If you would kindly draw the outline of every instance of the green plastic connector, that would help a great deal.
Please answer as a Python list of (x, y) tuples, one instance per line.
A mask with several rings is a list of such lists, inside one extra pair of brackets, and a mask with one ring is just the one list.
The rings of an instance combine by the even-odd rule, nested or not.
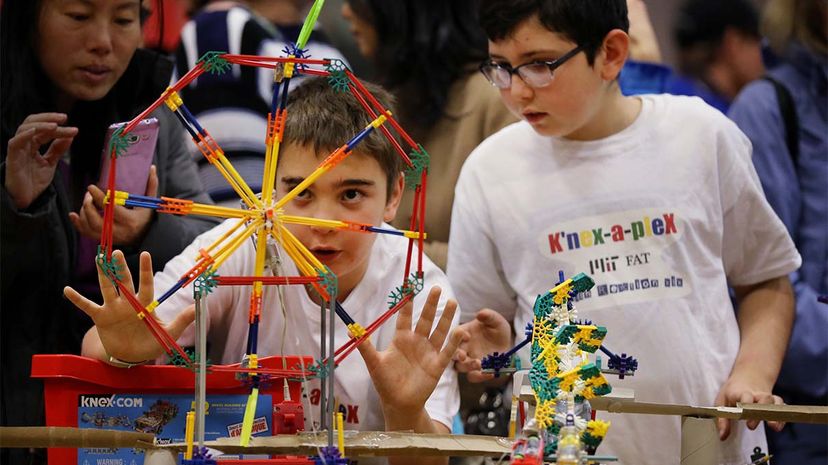
[(117, 289), (116, 279), (123, 282), (122, 267), (116, 264), (113, 258), (107, 259), (100, 245), (97, 246), (96, 261), (98, 266)]
[(409, 294), (416, 295), (420, 293), (424, 286), (424, 279), (422, 275), (418, 275), (412, 272), (411, 276), (404, 285), (398, 286), (393, 290), (391, 292), (388, 297), (388, 309), (392, 308), (398, 304), (403, 298)]
[(591, 277), (590, 277), (584, 273), (580, 273), (572, 278), (572, 285), (573, 289), (577, 292), (584, 292), (590, 289), (594, 286), (594, 282)]
[(212, 51), (204, 53), (200, 59), (199, 57), (198, 63), (204, 63), (204, 69), (212, 74), (217, 75), (223, 74), (229, 70), (232, 65), (227, 60), (222, 57), (226, 52), (222, 51)]
[[(194, 371), (198, 369), (195, 363), (196, 359), (197, 359), (195, 347), (187, 347), (183, 349), (184, 351), (193, 363), (192, 365), (189, 365), (185, 359), (176, 351), (169, 360), (168, 365), (172, 365), (182, 367), (189, 368)], [(208, 358), (206, 363), (208, 368), (212, 363)]]
[(338, 292), (338, 280), (336, 275), (326, 266), (324, 272), (319, 275), (322, 277), (322, 281), (320, 284), (324, 287), (326, 291), (329, 296), (335, 296)]
[(215, 277), (217, 276), (215, 271), (206, 271), (195, 279), (193, 288), (194, 298), (196, 299), (205, 297), (211, 293), (217, 285)]
[(426, 150), (418, 143), (418, 148), (412, 150), (409, 154), (409, 158), (412, 162), (412, 166), (407, 168), (404, 175), (406, 186), (410, 189), (415, 189), (420, 184), (422, 173), (428, 169), (430, 161), (430, 157)]
[(553, 304), (552, 295), (549, 291), (547, 293), (538, 296), (533, 307), (533, 313), (536, 318), (543, 318), (548, 316), (551, 310)]
[(107, 151), (106, 156), (110, 157), (114, 149), (116, 159), (119, 158), (125, 154), (129, 144), (128, 138), (122, 133), (126, 125), (122, 125), (113, 131)]
[(329, 373), (327, 364), (322, 359), (318, 359), (314, 364), (308, 367), (308, 371), (313, 372), (313, 377), (321, 379), (325, 379), (328, 377)]
[(350, 79), (346, 73), (347, 67), (343, 61), (338, 59), (332, 59), (330, 63), (324, 67), (329, 74), (327, 79), (330, 86), (337, 92), (341, 93), (349, 90)]

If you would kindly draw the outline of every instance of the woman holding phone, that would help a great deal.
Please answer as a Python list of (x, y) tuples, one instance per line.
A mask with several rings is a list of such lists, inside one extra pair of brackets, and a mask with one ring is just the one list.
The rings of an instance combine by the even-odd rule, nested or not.
[[(129, 120), (159, 96), (168, 84), (172, 63), (138, 48), (141, 41), (141, 0), (41, 0), (3, 2), (0, 17), (2, 33), (2, 153), (0, 201), (1, 283), (0, 370), (0, 424), (6, 426), (43, 425), (42, 386), (29, 379), (31, 356), (37, 353), (79, 353), (81, 337), (92, 323), (61, 297), (65, 285), (78, 285), (90, 291), (98, 288), (93, 256), (100, 239), (103, 192), (92, 185), (98, 180), (105, 134), (110, 123)], [(209, 219), (154, 214), (151, 210), (116, 208), (113, 242), (126, 251), (150, 250), (159, 267), (216, 222)], [(208, 203), (187, 150), (184, 133), (165, 107), (153, 114), (161, 124), (150, 173), (134, 173), (146, 177), (146, 194), (183, 198)], [(37, 463), (37, 456), (24, 458), (0, 457), (2, 463)]]

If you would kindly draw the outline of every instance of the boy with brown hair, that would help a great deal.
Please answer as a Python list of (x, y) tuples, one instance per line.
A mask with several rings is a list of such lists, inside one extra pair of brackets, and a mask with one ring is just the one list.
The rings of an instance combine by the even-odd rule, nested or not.
[[(455, 321), (455, 304), (445, 276), (434, 264), (424, 258), (424, 288), (432, 289), (427, 298), (423, 292), (413, 299), (418, 312), (409, 303), (393, 321), (382, 326), (359, 349), (363, 357), (348, 357), (338, 366), (333, 380), (339, 409), (345, 409), (346, 428), (361, 430), (412, 430), (416, 432), (447, 432), (459, 405), (455, 371), (446, 369), (461, 337), (456, 331), (442, 347)], [(388, 139), (374, 130), (343, 160), (284, 207), (285, 214), (324, 219), (336, 219), (380, 226), (393, 219), (404, 187), (400, 159)], [(408, 241), (395, 236), (357, 233), (312, 226), (286, 225), (305, 247), (338, 277), (338, 300), (357, 322), (371, 323), (387, 310), (387, 297), (403, 275)], [(291, 92), (276, 181), (276, 199), (282, 197), (312, 173), (325, 157), (372, 122), (351, 94), (334, 91), (323, 78), (314, 78)], [(308, 354), (320, 360), (320, 296), (303, 286), (270, 287), (264, 291), (258, 355)], [(100, 280), (106, 303), (100, 307), (68, 288), (65, 295), (96, 321), (84, 341), (84, 355), (101, 359), (144, 360), (162, 356), (162, 350), (128, 304), (118, 296), (105, 277)], [(208, 321), (209, 359), (224, 364), (239, 362), (245, 352), (251, 290), (249, 286), (220, 286), (208, 296)], [(238, 222), (231, 219), (199, 237), (152, 279), (148, 254), (142, 255), (139, 300), (146, 305), (153, 299), (153, 287), (162, 292), (170, 288), (192, 265), (192, 259)], [(194, 344), (192, 289), (188, 285), (156, 309), (157, 315), (180, 345)], [(254, 268), (255, 250), (250, 241), (219, 267), (220, 274), (231, 276), (251, 275)], [(295, 276), (299, 274), (293, 261), (284, 258), (277, 266), (280, 275)], [(369, 90), (388, 108), (389, 95), (380, 88), (366, 84)], [(348, 331), (345, 325), (336, 325), (336, 340), (347, 341)], [(310, 382), (311, 403), (315, 401), (318, 379)], [(394, 457), (391, 463), (406, 463), (407, 457)], [(433, 458), (434, 463), (446, 463), (443, 458)], [(432, 334), (432, 321), (439, 319)]]
[[(641, 365), (635, 376), (612, 382), (617, 387), (634, 388), (640, 401), (698, 405), (734, 405), (738, 402), (779, 403), (771, 391), (779, 371), (793, 319), (793, 297), (787, 274), (799, 267), (800, 259), (786, 230), (765, 199), (750, 160), (750, 142), (730, 121), (699, 99), (664, 95), (623, 96), (616, 81), (627, 57), (629, 42), (626, 0), (482, 0), (480, 17), (489, 38), (490, 59), (480, 69), (499, 90), (504, 103), (523, 120), (491, 136), (469, 156), (457, 184), (449, 248), (448, 273), (460, 303), (470, 336), (455, 365), (480, 380), (479, 357), (505, 348), (532, 318), (533, 299), (553, 286), (560, 269), (569, 277), (583, 271), (595, 278), (595, 289), (578, 302), (579, 316), (608, 327), (607, 345), (636, 355)], [(613, 423), (601, 451), (616, 455), (626, 464), (677, 464), (680, 456), (680, 421), (671, 417), (598, 414)], [(719, 422), (722, 443), (717, 463), (746, 463), (755, 446), (767, 450), (763, 431)], [(739, 305), (735, 313), (728, 295), (728, 284), (734, 287)]]

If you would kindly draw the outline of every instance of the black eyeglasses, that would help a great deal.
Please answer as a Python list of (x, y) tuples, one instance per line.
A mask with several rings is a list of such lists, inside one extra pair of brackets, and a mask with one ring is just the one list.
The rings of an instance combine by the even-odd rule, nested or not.
[(508, 65), (500, 64), (492, 61), (488, 61), (481, 64), (479, 69), (492, 85), (501, 89), (509, 89), (511, 85), (512, 74), (518, 74), (527, 85), (533, 88), (541, 88), (547, 86), (552, 82), (554, 71), (568, 60), (584, 49), (584, 45), (580, 45), (557, 59), (552, 61), (541, 61), (522, 64), (514, 68)]

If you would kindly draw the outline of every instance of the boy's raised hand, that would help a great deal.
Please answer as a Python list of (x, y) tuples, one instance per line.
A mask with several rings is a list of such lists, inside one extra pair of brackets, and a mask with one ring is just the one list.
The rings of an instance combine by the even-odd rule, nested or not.
[(369, 340), (362, 342), (358, 347), (383, 405), (383, 409), (386, 419), (386, 426), (390, 429), (418, 429), (396, 426), (405, 424), (407, 419), (414, 419), (422, 412), (426, 401), (432, 393), (444, 371), (448, 366), (465, 333), (461, 331), (452, 332), (447, 345), (442, 347), (448, 335), (457, 306), (454, 300), (449, 299), (433, 333), (431, 330), (441, 293), (440, 287), (432, 287), (416, 326), (412, 331), (412, 321), (413, 305), (410, 300), (400, 311), (397, 317), (396, 332), (390, 346), (382, 352), (378, 352)]
[(512, 331), (511, 326), (501, 314), (491, 309), (482, 309), (476, 315), (475, 319), (462, 325), (457, 329), (465, 331), (466, 337), (461, 344), (455, 356), (455, 367), (458, 372), (465, 373), (470, 382), (481, 382), (490, 380), (494, 378), (494, 374), (484, 374), (481, 370), (481, 359), (485, 356), (496, 351), (503, 352), (510, 348)]
[[(104, 302), (101, 307), (68, 286), (64, 289), (64, 294), (69, 300), (93, 319), (100, 341), (106, 354), (121, 360), (132, 362), (154, 359), (164, 353), (162, 348), (128, 301), (98, 267), (98, 279)], [(153, 301), (153, 277), (150, 253), (143, 252), (140, 257), (139, 291), (136, 295), (138, 301), (145, 307)], [(194, 319), (194, 307), (191, 306), (176, 317), (173, 321), (166, 325), (160, 325), (176, 340)], [(123, 272), (123, 283), (128, 290), (134, 293), (131, 274), (127, 266), (122, 252), (115, 250), (112, 256), (116, 264)]]

